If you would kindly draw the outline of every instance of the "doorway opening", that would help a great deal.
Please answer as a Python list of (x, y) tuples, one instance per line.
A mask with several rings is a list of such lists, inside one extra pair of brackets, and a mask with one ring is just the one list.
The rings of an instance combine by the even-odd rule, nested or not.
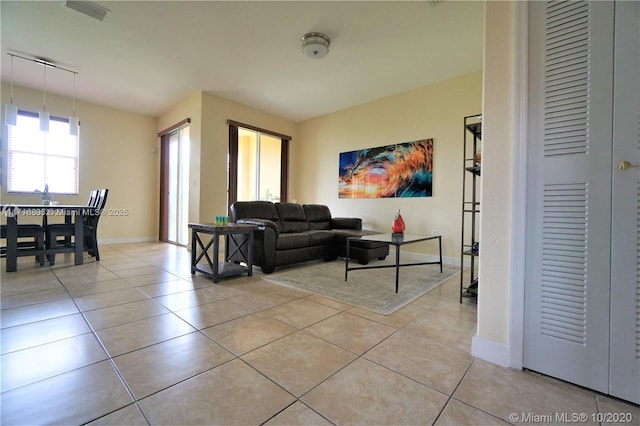
[(160, 209), (160, 225), (159, 240), (183, 246), (188, 244), (189, 190), (190, 135), (190, 126), (188, 119), (161, 133), (161, 178)]

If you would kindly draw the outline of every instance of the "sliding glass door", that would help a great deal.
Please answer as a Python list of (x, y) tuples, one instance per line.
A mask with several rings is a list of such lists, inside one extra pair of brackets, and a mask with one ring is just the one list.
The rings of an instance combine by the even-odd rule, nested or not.
[(228, 196), (228, 204), (229, 208), (235, 201), (253, 201), (258, 200), (274, 202), (287, 202), (288, 174), (288, 149), (291, 136), (286, 135), (230, 120), (228, 120), (229, 128)]
[(251, 130), (240, 128), (238, 132), (238, 168), (237, 201), (246, 201), (260, 200), (278, 202), (281, 198), (280, 190), (281, 184), (280, 180), (281, 160), (281, 139), (270, 135)]
[(180, 245), (186, 245), (188, 241), (189, 183), (190, 141), (190, 129), (188, 123), (161, 136), (162, 163), (161, 180), (161, 209), (160, 240)]

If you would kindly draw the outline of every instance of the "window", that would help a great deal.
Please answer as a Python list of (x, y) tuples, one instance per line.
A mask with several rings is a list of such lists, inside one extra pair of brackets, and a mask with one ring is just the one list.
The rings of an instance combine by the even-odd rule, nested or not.
[(288, 148), (291, 137), (249, 125), (228, 120), (229, 128), (229, 185), (228, 200), (229, 206), (236, 201), (245, 201), (260, 200), (277, 202), (287, 200)]
[(51, 116), (49, 132), (40, 132), (38, 115), (34, 113), (19, 111), (16, 126), (8, 126), (7, 179), (7, 186), (8, 192), (28, 192), (43, 191), (48, 184), (49, 192), (55, 194), (78, 194), (78, 180), (79, 158), (78, 137), (69, 135), (69, 125), (68, 120)]

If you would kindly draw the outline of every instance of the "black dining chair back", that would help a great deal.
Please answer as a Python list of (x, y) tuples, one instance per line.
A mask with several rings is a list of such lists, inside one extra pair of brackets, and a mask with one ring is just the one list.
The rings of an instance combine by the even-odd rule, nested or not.
[(99, 254), (97, 238), (97, 230), (100, 217), (104, 214), (104, 209), (106, 205), (108, 194), (108, 189), (100, 189), (95, 203), (93, 214), (88, 215), (85, 225), (85, 246), (88, 247), (89, 254), (99, 260)]
[[(107, 201), (108, 193), (108, 189), (98, 189), (91, 192), (87, 208), (83, 215), (84, 232), (83, 250), (93, 257), (98, 261), (100, 260), (97, 238), (97, 230), (99, 219), (103, 213)], [(48, 225), (46, 231), (47, 248), (49, 252), (48, 258), (50, 265), (54, 265), (56, 251), (61, 252), (69, 252), (74, 246), (74, 244), (65, 243), (65, 240), (58, 241), (58, 236), (70, 237), (75, 235), (75, 225), (70, 223)]]
[(98, 200), (98, 198), (99, 190), (92, 190), (90, 193), (89, 200), (88, 198), (87, 206), (91, 207), (95, 207)]

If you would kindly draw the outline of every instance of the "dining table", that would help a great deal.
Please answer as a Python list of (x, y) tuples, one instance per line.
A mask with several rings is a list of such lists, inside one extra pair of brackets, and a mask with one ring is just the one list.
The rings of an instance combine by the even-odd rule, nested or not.
[[(91, 214), (91, 208), (86, 205), (58, 205), (51, 204), (47, 205), (33, 204), (0, 204), (0, 212), (6, 216), (6, 272), (15, 272), (17, 268), (18, 246), (18, 231), (19, 219), (22, 217), (31, 217), (40, 216), (42, 219), (42, 224), (46, 232), (46, 227), (49, 217), (63, 216), (66, 223), (74, 223), (75, 241), (73, 250), (75, 264), (79, 265), (83, 263), (84, 242), (84, 216)], [(44, 255), (60, 251), (55, 246), (44, 250)]]

